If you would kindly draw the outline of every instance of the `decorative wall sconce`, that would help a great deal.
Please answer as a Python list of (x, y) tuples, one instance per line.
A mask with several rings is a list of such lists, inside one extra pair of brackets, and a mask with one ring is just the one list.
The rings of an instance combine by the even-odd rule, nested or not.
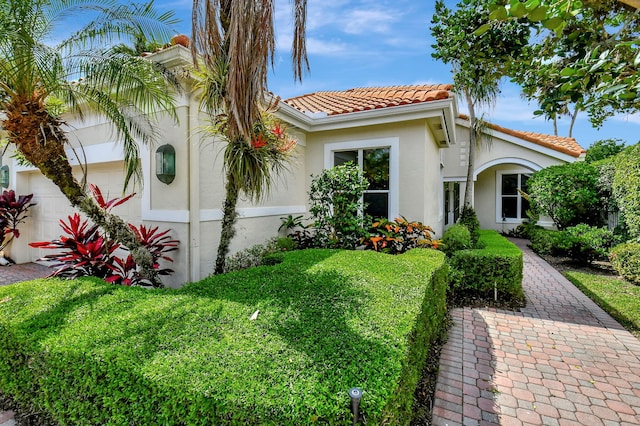
[(174, 180), (176, 172), (175, 171), (175, 150), (173, 146), (169, 144), (166, 144), (159, 147), (156, 151), (156, 177), (162, 182), (169, 185)]
[(8, 165), (4, 165), (0, 167), (0, 189), (3, 188), (7, 188), (8, 190), (9, 184), (9, 167)]

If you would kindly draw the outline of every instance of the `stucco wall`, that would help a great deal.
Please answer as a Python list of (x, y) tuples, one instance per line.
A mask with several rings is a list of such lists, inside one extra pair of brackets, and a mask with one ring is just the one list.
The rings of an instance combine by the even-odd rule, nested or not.
[(432, 227), (441, 234), (443, 223), (439, 198), (439, 189), (441, 185), (440, 170), (440, 155), (439, 150), (423, 119), (398, 123), (319, 132), (307, 135), (306, 176), (306, 187), (310, 187), (311, 179), (310, 175), (316, 176), (321, 173), (325, 163), (325, 155), (324, 148), (326, 144), (365, 141), (374, 141), (382, 139), (397, 139), (399, 148), (399, 165), (398, 178), (399, 182), (398, 205), (398, 214), (404, 216), (409, 220), (417, 220)]

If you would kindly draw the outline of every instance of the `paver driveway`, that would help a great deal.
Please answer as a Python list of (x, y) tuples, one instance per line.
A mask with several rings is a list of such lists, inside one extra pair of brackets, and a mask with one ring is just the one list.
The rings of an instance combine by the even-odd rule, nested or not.
[(452, 312), (454, 323), (442, 352), (433, 413), (433, 424), (438, 426), (451, 425), (574, 425), (587, 426), (640, 424), (640, 341), (628, 332), (552, 267), (526, 247), (525, 241), (513, 240), (524, 252), (524, 287), (527, 298), (527, 307), (518, 312), (489, 309), (458, 309)]

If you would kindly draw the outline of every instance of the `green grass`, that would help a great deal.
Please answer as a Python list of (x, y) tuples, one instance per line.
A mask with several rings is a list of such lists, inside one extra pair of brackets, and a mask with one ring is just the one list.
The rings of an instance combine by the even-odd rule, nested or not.
[(607, 312), (628, 330), (636, 336), (640, 338), (640, 287), (630, 283), (618, 277), (602, 275), (591, 274), (580, 272), (571, 271), (563, 273), (571, 282)]
[[(305, 250), (287, 253), (283, 263), (211, 277), (178, 290), (149, 290), (108, 285), (97, 279), (39, 280), (0, 288), (0, 360), (0, 390), (63, 424), (302, 424), (350, 424), (348, 389), (356, 385), (364, 390), (362, 407), (372, 425), (389, 418), (391, 423), (408, 422), (413, 395), (431, 341), (442, 333), (445, 321), (446, 266), (443, 254), (432, 250), (414, 250), (398, 257), (366, 251)], [(257, 309), (260, 313), (255, 321), (249, 319)]]

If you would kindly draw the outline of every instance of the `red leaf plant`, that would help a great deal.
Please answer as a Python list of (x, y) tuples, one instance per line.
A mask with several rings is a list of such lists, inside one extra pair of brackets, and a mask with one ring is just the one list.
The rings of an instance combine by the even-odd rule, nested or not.
[(18, 228), (20, 224), (24, 223), (28, 215), (28, 210), (36, 204), (31, 202), (34, 194), (25, 195), (21, 195), (16, 198), (16, 193), (12, 190), (5, 190), (0, 195), (0, 251), (4, 250), (13, 239), (20, 237), (20, 232)]
[[(39, 259), (51, 262), (50, 266), (57, 269), (49, 276), (56, 276), (70, 279), (82, 276), (93, 276), (101, 278), (110, 283), (129, 286), (134, 285), (151, 285), (138, 273), (138, 267), (129, 252), (123, 258), (117, 254), (128, 249), (107, 236), (108, 235), (97, 225), (90, 225), (87, 219), (82, 219), (77, 212), (72, 216), (68, 216), (68, 222), (60, 220), (61, 229), (66, 232), (67, 236), (61, 236), (58, 240), (31, 243), (30, 247), (59, 250), (58, 252)], [(177, 250), (180, 241), (172, 239), (168, 234), (169, 230), (159, 232), (157, 227), (136, 226), (128, 224), (142, 244), (148, 248), (153, 258), (154, 266), (160, 275), (169, 275), (173, 273), (172, 269), (160, 268), (159, 260), (173, 261), (166, 253)], [(121, 198), (106, 200), (97, 186), (91, 184), (90, 189), (97, 203), (103, 210), (108, 211), (132, 198), (134, 194)]]

